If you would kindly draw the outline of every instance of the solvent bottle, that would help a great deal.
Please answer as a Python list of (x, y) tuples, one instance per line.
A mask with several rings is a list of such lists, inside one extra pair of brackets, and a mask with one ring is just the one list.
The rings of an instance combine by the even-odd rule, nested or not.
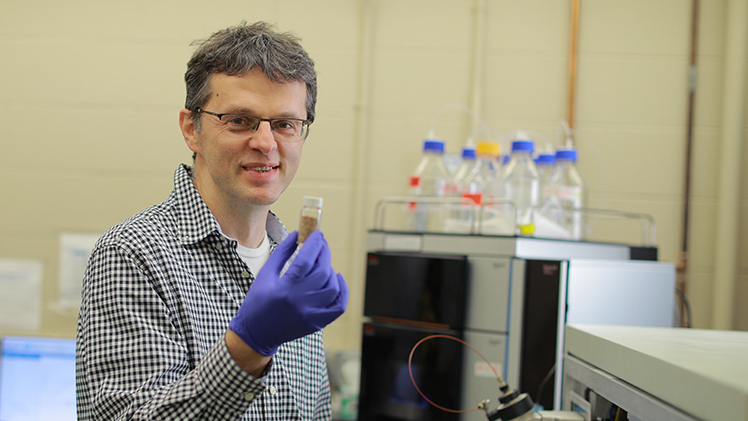
[(556, 168), (549, 182), (553, 194), (556, 198), (560, 206), (560, 219), (558, 222), (564, 229), (568, 231), (571, 239), (576, 240), (582, 240), (583, 217), (580, 210), (583, 206), (583, 201), (584, 185), (581, 177), (576, 167), (577, 157), (577, 151), (571, 147), (567, 149), (559, 149), (556, 153)]
[[(450, 177), (443, 158), (445, 145), (444, 141), (439, 139), (426, 139), (423, 143), (422, 157), (415, 171), (409, 179), (411, 194), (416, 197), (441, 198), (447, 197), (449, 189)], [(408, 215), (407, 228), (416, 232), (439, 232), (443, 231), (447, 210), (446, 205), (419, 203), (415, 200), (408, 208)]]
[(519, 139), (512, 142), (511, 158), (504, 171), (503, 180), (504, 198), (515, 203), (516, 207), (516, 223), (520, 236), (533, 236), (535, 229), (535, 220), (534, 215), (539, 202), (539, 175), (532, 157), (535, 143), (531, 140)]
[(476, 165), (477, 164), (476, 149), (474, 146), (466, 146), (462, 149), (460, 166), (457, 169), (452, 177), (451, 190), (451, 195), (457, 197), (461, 197), (464, 187), (464, 183), (467, 177)]
[(478, 209), (486, 199), (493, 198), (494, 194), (494, 187), (499, 175), (497, 159), (499, 152), (499, 143), (482, 141), (477, 143), (475, 151), (475, 158), (471, 168), (464, 176), (460, 177), (459, 185), (460, 197), (466, 199), (466, 203), (459, 204), (451, 213), (446, 225), (446, 231), (468, 233), (474, 221), (478, 216)]
[(496, 189), (496, 183), (500, 176), (498, 161), (500, 147), (498, 143), (483, 141), (477, 143), (476, 154), (477, 159), (476, 164), (471, 172), (466, 178), (464, 184), (464, 188), (462, 197), (473, 200), (476, 205), (482, 205), (484, 200), (493, 199), (498, 192)]
[(294, 261), (304, 242), (312, 232), (319, 229), (321, 220), (323, 199), (320, 197), (304, 196), (302, 202), (297, 242), (297, 247), (293, 253), (286, 262), (280, 273), (281, 277), (285, 273)]
[(544, 151), (537, 154), (535, 162), (539, 177), (540, 185), (540, 197), (539, 202), (541, 206), (543, 205), (550, 194), (550, 186), (549, 182), (555, 170), (555, 151)]

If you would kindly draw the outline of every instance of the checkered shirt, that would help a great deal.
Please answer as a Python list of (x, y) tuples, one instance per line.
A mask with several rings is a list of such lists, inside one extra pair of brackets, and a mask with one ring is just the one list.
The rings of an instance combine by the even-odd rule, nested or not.
[[(230, 357), (224, 339), (230, 321), (236, 313), (255, 277), (236, 253), (236, 241), (221, 235), (217, 222), (195, 188), (189, 167), (182, 165), (175, 171), (175, 187), (167, 200), (128, 219), (108, 230), (96, 244), (83, 279), (82, 303), (77, 328), (77, 400), (79, 420), (331, 420), (330, 390), (321, 331), (281, 345), (262, 377), (257, 379), (243, 371)], [(269, 213), (267, 227), (273, 248), (289, 234), (274, 214)]]

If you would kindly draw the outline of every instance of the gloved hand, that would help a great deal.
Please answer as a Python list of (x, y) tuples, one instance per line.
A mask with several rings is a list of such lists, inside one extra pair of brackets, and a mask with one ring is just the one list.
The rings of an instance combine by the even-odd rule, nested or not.
[(327, 243), (321, 231), (315, 231), (307, 238), (295, 259), (283, 276), (279, 277), (280, 272), (286, 261), (295, 250), (298, 232), (294, 231), (272, 252), (269, 258), (256, 277), (235, 317), (231, 321), (229, 327), (257, 352), (265, 356), (274, 355), (279, 345), (315, 332), (333, 321), (345, 311), (348, 300), (348, 288), (343, 277), (332, 269), (330, 251)]

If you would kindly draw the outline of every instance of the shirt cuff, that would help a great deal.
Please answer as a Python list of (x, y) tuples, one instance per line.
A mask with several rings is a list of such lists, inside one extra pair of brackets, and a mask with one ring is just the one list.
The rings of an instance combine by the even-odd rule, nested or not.
[[(224, 402), (225, 404), (246, 409), (255, 398), (261, 395), (265, 388), (264, 384), (258, 379), (248, 373), (238, 366), (231, 356), (224, 340), (221, 339), (210, 349), (201, 362), (197, 369), (198, 379), (204, 388), (204, 392), (217, 402)], [(271, 364), (270, 363), (263, 373), (263, 377), (268, 371)]]

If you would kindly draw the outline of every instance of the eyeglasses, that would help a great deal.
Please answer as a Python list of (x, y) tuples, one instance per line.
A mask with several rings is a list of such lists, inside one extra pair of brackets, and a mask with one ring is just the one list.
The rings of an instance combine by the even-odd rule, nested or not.
[(267, 121), (276, 140), (287, 142), (297, 142), (305, 140), (309, 132), (308, 127), (312, 123), (308, 120), (293, 118), (262, 118), (243, 114), (219, 113), (208, 111), (199, 107), (194, 110), (195, 113), (205, 113), (217, 117), (223, 125), (227, 127), (229, 131), (238, 135), (248, 135), (256, 131), (262, 121)]

